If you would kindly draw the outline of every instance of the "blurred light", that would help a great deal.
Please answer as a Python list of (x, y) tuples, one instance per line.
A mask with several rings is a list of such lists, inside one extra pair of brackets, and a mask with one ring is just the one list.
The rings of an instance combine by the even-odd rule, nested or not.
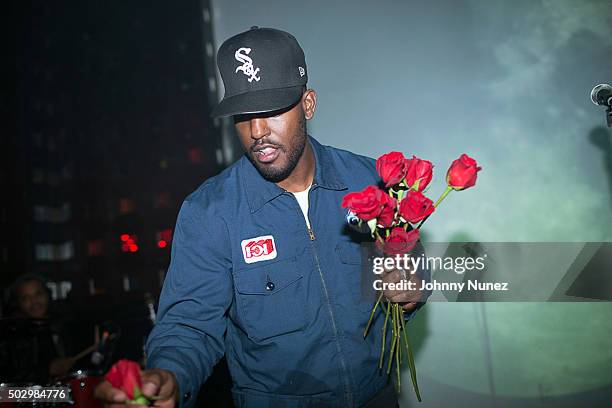
[(121, 214), (125, 214), (130, 213), (134, 211), (135, 205), (133, 200), (128, 198), (121, 198), (119, 201), (119, 213)]
[(168, 228), (163, 230), (159, 231), (156, 232), (156, 239), (158, 248), (162, 249), (168, 247), (168, 246), (172, 241), (173, 228)]
[(122, 252), (129, 252), (133, 253), (138, 251), (138, 246), (136, 243), (138, 239), (136, 234), (121, 234), (120, 238), (122, 242), (121, 248)]
[(189, 161), (193, 164), (201, 164), (203, 161), (203, 153), (202, 149), (196, 147), (188, 150), (188, 157)]
[(93, 240), (88, 242), (87, 245), (87, 250), (88, 256), (99, 256), (103, 254), (104, 252), (104, 244), (103, 240), (99, 239), (97, 240)]

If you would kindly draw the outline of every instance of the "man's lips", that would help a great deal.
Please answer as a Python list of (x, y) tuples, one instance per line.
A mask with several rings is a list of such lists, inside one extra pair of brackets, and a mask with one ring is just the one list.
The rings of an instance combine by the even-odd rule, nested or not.
[(268, 163), (273, 162), (277, 158), (279, 154), (279, 150), (277, 146), (271, 145), (260, 145), (262, 146), (257, 146), (252, 149), (254, 157), (261, 163)]

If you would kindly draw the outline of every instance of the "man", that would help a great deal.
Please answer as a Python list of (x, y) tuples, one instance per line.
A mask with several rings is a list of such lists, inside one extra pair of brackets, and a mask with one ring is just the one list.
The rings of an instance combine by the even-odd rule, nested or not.
[[(376, 319), (372, 332), (365, 340), (362, 335), (373, 303), (361, 297), (360, 240), (368, 240), (368, 234), (358, 234), (348, 228), (341, 200), (345, 194), (379, 182), (372, 159), (320, 144), (306, 133), (306, 121), (314, 117), (317, 99), (315, 91), (306, 87), (308, 76), (304, 53), (293, 36), (280, 30), (254, 27), (227, 40), (219, 49), (217, 62), (225, 85), (225, 97), (212, 113), (217, 117), (232, 116), (246, 155), (216, 177), (208, 180), (184, 201), (177, 220), (170, 265), (160, 299), (158, 321), (147, 342), (148, 370), (143, 373), (143, 393), (157, 396), (156, 406), (192, 406), (201, 383), (209, 376), (215, 363), (225, 354), (234, 383), (232, 391), (236, 407), (360, 407), (372, 400), (396, 405), (394, 391), (386, 386), (388, 378), (376, 368), (380, 350), (382, 319)], [(404, 311), (414, 312), (419, 305), (414, 293), (388, 291), (385, 295), (393, 301), (404, 303)], [(96, 394), (110, 402), (123, 403), (125, 395), (104, 382)], [(397, 270), (385, 279), (399, 281)]]
[(32, 327), (39, 327), (38, 334), (33, 337), (28, 334), (16, 344), (24, 351), (13, 353), (15, 364), (21, 368), (14, 371), (21, 381), (29, 380), (41, 383), (45, 383), (54, 378), (66, 375), (77, 360), (66, 356), (66, 346), (61, 333), (61, 327), (56, 320), (50, 325), (50, 296), (43, 277), (35, 274), (27, 274), (22, 276), (13, 283), (11, 297), (17, 307), (16, 318), (37, 319), (31, 321)]
[(13, 288), (13, 296), (18, 308), (17, 315), (23, 317), (34, 319), (43, 319), (47, 317), (50, 300), (48, 290), (45, 286), (44, 279), (35, 275), (30, 274), (23, 276), (14, 283)]

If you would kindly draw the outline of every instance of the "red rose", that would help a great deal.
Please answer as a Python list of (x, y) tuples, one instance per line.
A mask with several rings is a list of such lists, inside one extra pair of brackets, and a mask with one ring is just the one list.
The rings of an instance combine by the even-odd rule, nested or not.
[(109, 381), (114, 388), (120, 389), (126, 393), (128, 399), (132, 400), (139, 397), (141, 394), (140, 390), (141, 386), (140, 368), (137, 362), (123, 359), (113, 365), (104, 378)]
[(417, 223), (434, 212), (435, 208), (432, 200), (431, 200), (418, 191), (410, 191), (405, 198), (401, 200), (399, 208), (399, 215), (407, 221), (411, 223)]
[(369, 186), (360, 192), (353, 192), (345, 195), (342, 201), (342, 207), (347, 208), (356, 214), (361, 220), (366, 221), (379, 217), (387, 200), (383, 197), (387, 195), (384, 191), (375, 186)]
[(391, 197), (387, 194), (383, 194), (381, 197), (381, 202), (382, 210), (378, 217), (377, 223), (386, 228), (391, 226), (395, 218), (395, 214), (397, 206), (397, 200)]
[(447, 182), (449, 186), (456, 190), (463, 190), (468, 188), (474, 186), (477, 179), (477, 173), (482, 168), (477, 166), (477, 162), (466, 154), (462, 154), (459, 159), (453, 161), (447, 172)]
[(386, 188), (397, 184), (406, 176), (406, 160), (403, 154), (399, 152), (390, 152), (379, 157), (376, 162), (376, 169), (381, 177), (383, 182), (386, 183)]
[[(404, 254), (410, 252), (416, 245), (419, 238), (419, 229), (414, 229), (407, 232), (401, 227), (395, 227), (386, 239), (382, 249), (385, 254), (388, 255)], [(379, 248), (381, 247), (380, 241), (376, 241)]]
[(406, 184), (410, 187), (415, 186), (415, 191), (423, 191), (431, 181), (433, 165), (430, 161), (420, 159), (413, 155), (412, 159), (406, 159)]

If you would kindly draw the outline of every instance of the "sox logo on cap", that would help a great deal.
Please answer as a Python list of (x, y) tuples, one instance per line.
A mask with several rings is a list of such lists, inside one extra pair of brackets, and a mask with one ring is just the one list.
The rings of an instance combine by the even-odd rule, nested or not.
[[(251, 48), (241, 47), (236, 51), (234, 55), (236, 60), (242, 63), (242, 65), (236, 68), (235, 73), (238, 73), (238, 71), (242, 71), (245, 75), (249, 76), (248, 81), (251, 82), (254, 80), (258, 81), (261, 79), (256, 75), (260, 71), (260, 67), (254, 68), (252, 59), (247, 55), (251, 52)], [(242, 51), (245, 54), (241, 54)]]

